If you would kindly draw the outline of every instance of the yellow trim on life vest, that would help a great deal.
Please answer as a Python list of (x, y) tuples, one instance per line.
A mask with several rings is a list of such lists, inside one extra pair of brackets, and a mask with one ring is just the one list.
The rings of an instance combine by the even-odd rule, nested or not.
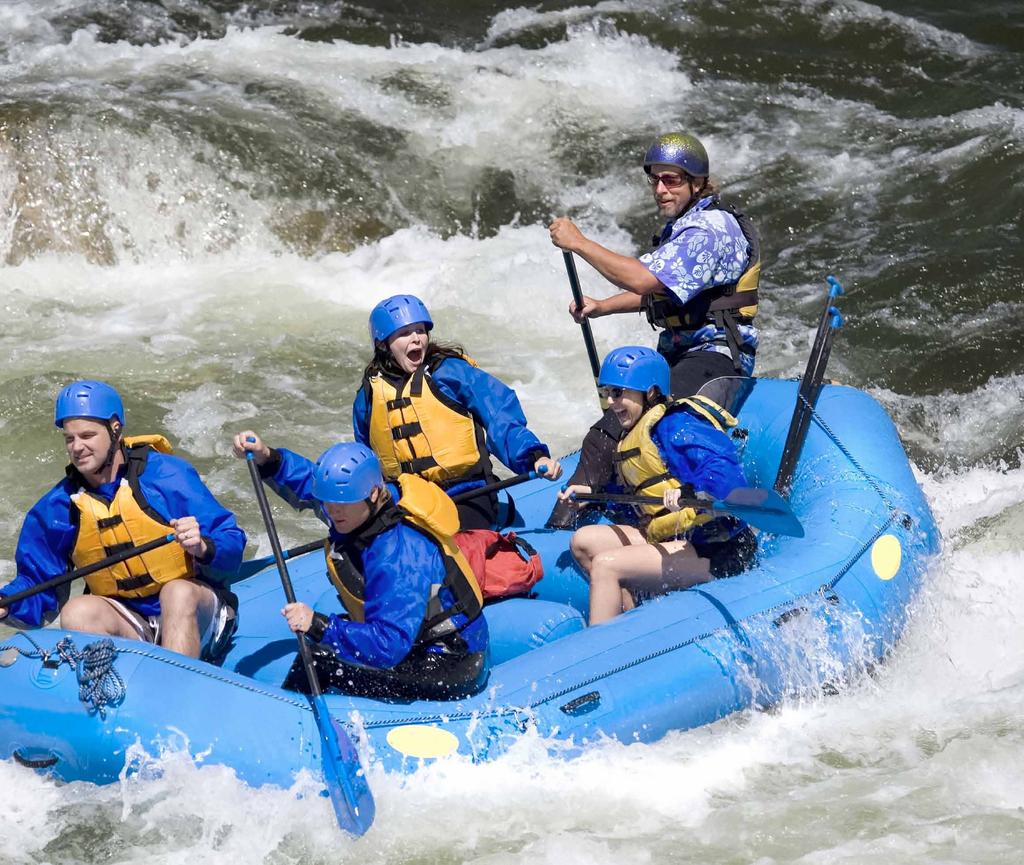
[(671, 406), (687, 406), (714, 426), (719, 432), (723, 432), (738, 425), (737, 419), (716, 402), (705, 396), (699, 394), (689, 397), (684, 397), (673, 402)]
[[(694, 320), (686, 311), (685, 307), (678, 313), (673, 310), (679, 310), (678, 304), (666, 289), (655, 290), (651, 297), (652, 311), (649, 319), (653, 325), (671, 330), (697, 330), (705, 324), (714, 322), (711, 313), (698, 320)], [(739, 296), (746, 292), (753, 292), (758, 289), (761, 264), (757, 262), (744, 272), (734, 286), (732, 294), (727, 296), (742, 300)], [(744, 323), (750, 323), (758, 313), (758, 306), (756, 302), (739, 307), (733, 307), (728, 310)], [(717, 286), (714, 288), (728, 288), (728, 286)]]
[[(483, 602), (482, 592), (472, 569), (453, 537), (459, 526), (459, 518), (456, 506), (441, 488), (417, 475), (403, 474), (397, 478), (401, 493), (397, 506), (404, 511), (403, 520), (427, 534), (439, 546), (444, 557), (453, 561), (460, 573), (456, 578), (465, 581), (481, 607)], [(351, 619), (358, 622), (365, 622), (365, 603), (364, 586), (348, 585), (334, 563), (332, 548), (329, 540), (324, 546), (328, 575)], [(428, 609), (428, 616), (432, 614), (438, 604), (435, 600), (443, 582), (437, 582), (431, 586), (431, 603)], [(462, 594), (453, 587), (456, 598)]]
[[(664, 416), (668, 407), (662, 403), (651, 408), (643, 415), (635, 426), (618, 445), (619, 454), (630, 454), (616, 463), (619, 477), (627, 488), (638, 494), (662, 497), (668, 489), (679, 489), (682, 485), (677, 479), (671, 476), (651, 436), (651, 430)], [(646, 530), (647, 539), (651, 542), (676, 538), (693, 528), (708, 522), (713, 518), (710, 513), (698, 512), (692, 508), (683, 508), (676, 512), (667, 512), (662, 504), (638, 505), (641, 512), (651, 518)], [(652, 479), (663, 475), (668, 476), (651, 483)]]
[[(75, 567), (80, 568), (98, 561), (119, 550), (141, 545), (167, 535), (170, 528), (168, 523), (156, 519), (145, 512), (126, 477), (121, 480), (113, 500), (108, 504), (84, 488), (70, 497), (79, 514), (79, 529), (71, 558)], [(157, 594), (163, 584), (175, 579), (193, 577), (195, 572), (194, 560), (176, 543), (171, 543), (89, 575), (84, 579), (93, 594), (111, 597), (140, 598)], [(171, 445), (162, 435), (127, 437), (124, 442), (129, 448), (144, 444), (166, 453), (171, 453)]]
[(144, 434), (142, 435), (130, 436), (123, 439), (126, 448), (130, 448), (144, 444), (149, 446), (159, 452), (166, 454), (173, 454), (173, 448), (170, 442), (165, 436), (158, 434)]
[[(469, 412), (459, 413), (440, 399), (428, 374), (423, 374), (421, 394), (412, 396), (412, 386), (415, 374), (406, 378), (398, 389), (380, 374), (369, 378), (370, 394), (369, 443), (381, 461), (384, 476), (392, 480), (411, 469), (429, 481), (440, 482), (456, 480), (481, 464), (483, 457), (479, 448), (477, 424)], [(423, 460), (429, 465), (412, 469), (413, 462)]]
[(407, 512), (409, 522), (427, 532), (439, 543), (445, 556), (454, 560), (480, 605), (484, 602), (482, 592), (473, 571), (453, 536), (458, 531), (460, 522), (457, 507), (451, 499), (440, 487), (416, 475), (403, 474), (398, 479), (402, 495), (397, 505)]
[(331, 540), (327, 538), (324, 544), (324, 551), (328, 577), (351, 620), (360, 623), (365, 622), (365, 600), (360, 587), (354, 586), (350, 587), (345, 581), (342, 574), (338, 569), (335, 563), (335, 556)]
[[(740, 277), (736, 284), (735, 294), (758, 290), (761, 267), (760, 259), (746, 269)], [(739, 307), (735, 312), (738, 317), (748, 320), (752, 320), (758, 312), (758, 303)]]

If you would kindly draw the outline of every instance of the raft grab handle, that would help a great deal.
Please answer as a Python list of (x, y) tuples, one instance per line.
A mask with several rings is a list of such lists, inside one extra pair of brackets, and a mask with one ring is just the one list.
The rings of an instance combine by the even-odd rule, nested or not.
[(561, 706), (560, 709), (565, 714), (576, 717), (586, 714), (598, 708), (601, 700), (600, 692), (596, 691), (591, 691)]
[(54, 766), (58, 761), (58, 757), (48, 750), (26, 749), (17, 749), (12, 752), (13, 759), (19, 764), (27, 768), (34, 769), (45, 769)]

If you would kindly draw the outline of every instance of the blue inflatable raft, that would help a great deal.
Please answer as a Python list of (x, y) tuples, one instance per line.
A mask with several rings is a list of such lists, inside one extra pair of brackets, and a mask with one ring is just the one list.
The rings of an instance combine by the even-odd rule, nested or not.
[[(668, 732), (710, 723), (740, 709), (777, 702), (790, 693), (831, 687), (884, 657), (902, 633), (910, 603), (938, 546), (937, 529), (889, 417), (872, 398), (854, 389), (827, 384), (822, 389), (788, 498), (806, 531), (804, 538), (761, 536), (758, 564), (740, 575), (655, 599), (601, 627), (586, 629), (587, 585), (567, 549), (570, 532), (541, 529), (553, 505), (556, 485), (540, 480), (516, 488), (517, 532), (542, 553), (546, 572), (535, 599), (509, 599), (486, 608), (492, 636), (492, 670), (488, 687), (478, 696), (458, 702), (386, 702), (328, 694), (330, 713), (356, 743), (364, 760), (397, 771), (414, 770), (423, 759), (457, 753), (482, 761), (499, 755), (526, 730), (582, 747), (594, 737), (614, 737), (624, 742), (657, 740)], [(141, 755), (181, 748), (207, 763), (228, 764), (249, 784), (290, 786), (300, 769), (320, 773), (320, 739), (307, 699), (278, 687), (295, 656), (296, 642), (279, 613), (283, 600), (276, 570), (269, 566), (237, 584), (241, 623), (229, 654), (219, 668), (134, 642), (115, 640), (106, 660), (97, 658), (98, 638), (49, 628), (9, 637), (0, 650), (0, 759), (12, 759), (65, 780), (112, 782)], [(798, 388), (796, 381), (757, 380), (740, 413), (744, 459), (752, 485), (770, 488), (775, 478)], [(325, 579), (321, 553), (296, 558), (289, 566), (298, 598), (328, 611), (339, 605)], [(86, 667), (106, 662), (107, 675), (90, 686)]]

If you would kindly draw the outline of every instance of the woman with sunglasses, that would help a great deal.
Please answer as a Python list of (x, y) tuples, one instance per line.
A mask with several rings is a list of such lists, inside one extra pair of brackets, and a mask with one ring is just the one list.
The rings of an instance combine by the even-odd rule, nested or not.
[[(353, 423), (356, 440), (372, 448), (381, 461), (385, 476), (392, 480), (402, 473), (414, 473), (441, 486), (451, 496), (493, 481), (491, 453), (515, 473), (539, 471), (552, 481), (562, 476), (559, 462), (551, 459), (549, 449), (529, 429), (516, 392), (480, 368), (459, 347), (430, 340), (433, 323), (425, 304), (413, 295), (395, 295), (374, 306), (368, 324), (374, 352), (353, 405)], [(498, 497), (493, 493), (459, 502), (460, 530), (496, 528)]]
[(670, 364), (672, 393), (680, 397), (695, 393), (704, 382), (720, 376), (752, 375), (758, 334), (752, 322), (757, 310), (757, 290), (760, 267), (759, 239), (749, 218), (719, 201), (717, 184), (709, 177), (709, 158), (701, 142), (690, 134), (675, 132), (659, 136), (646, 151), (643, 165), (659, 215), (667, 222), (654, 240), (655, 249), (637, 258), (616, 253), (586, 237), (572, 221), (562, 216), (549, 226), (553, 245), (581, 256), (622, 292), (600, 301), (586, 296), (580, 309), (573, 303), (569, 310), (576, 320), (624, 312), (645, 311), (652, 326), (663, 328), (657, 347)]
[[(756, 551), (756, 540), (748, 525), (732, 517), (717, 517), (679, 504), (681, 497), (702, 493), (724, 499), (734, 488), (748, 486), (735, 446), (726, 431), (737, 424), (725, 403), (731, 407), (734, 378), (718, 380), (708, 387), (718, 399), (702, 394), (668, 402), (669, 369), (664, 357), (649, 348), (628, 345), (611, 351), (602, 364), (598, 381), (625, 434), (595, 484), (599, 491), (615, 485), (631, 493), (661, 498), (660, 504), (638, 506), (635, 518), (618, 525), (594, 524), (584, 526), (572, 535), (571, 551), (590, 581), (589, 623), (594, 626), (630, 609), (645, 598), (736, 574), (748, 567)], [(569, 485), (559, 496), (569, 502), (574, 493), (594, 491), (592, 485)]]

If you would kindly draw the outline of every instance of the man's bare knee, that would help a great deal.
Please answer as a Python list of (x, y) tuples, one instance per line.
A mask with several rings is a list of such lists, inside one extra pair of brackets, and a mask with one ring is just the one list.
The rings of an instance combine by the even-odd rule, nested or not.
[(162, 588), (159, 596), (162, 614), (169, 614), (194, 615), (197, 611), (206, 591), (205, 587), (189, 580), (179, 579), (165, 584)]
[(61, 609), (59, 624), (61, 628), (72, 631), (102, 635), (122, 637), (128, 639), (139, 639), (138, 634), (135, 628), (127, 621), (102, 597), (93, 595), (83, 595), (72, 599)]
[(60, 627), (66, 630), (81, 631), (95, 630), (98, 618), (98, 613), (95, 606), (95, 599), (87, 596), (79, 596), (68, 601), (61, 610), (60, 617)]

